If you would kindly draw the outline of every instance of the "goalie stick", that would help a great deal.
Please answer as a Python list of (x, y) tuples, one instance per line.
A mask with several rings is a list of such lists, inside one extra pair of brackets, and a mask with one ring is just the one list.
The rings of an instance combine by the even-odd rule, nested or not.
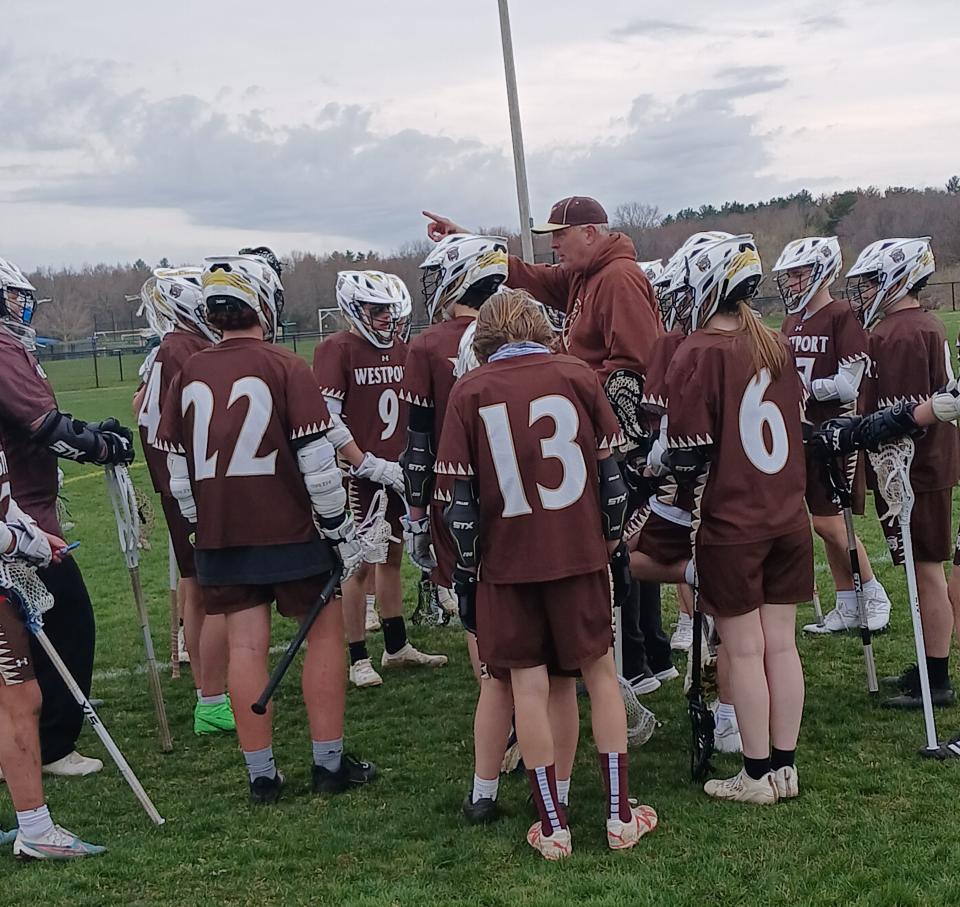
[(604, 385), (604, 391), (625, 436), (633, 446), (645, 449), (649, 446), (650, 437), (642, 418), (643, 411), (641, 406), (643, 389), (643, 377), (637, 372), (627, 369), (617, 369), (608, 376)]

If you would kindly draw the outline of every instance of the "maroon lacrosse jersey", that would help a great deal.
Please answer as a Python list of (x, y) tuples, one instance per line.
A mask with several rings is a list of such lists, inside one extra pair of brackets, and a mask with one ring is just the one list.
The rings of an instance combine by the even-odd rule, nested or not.
[(313, 372), (323, 395), (343, 402), (342, 418), (361, 450), (395, 462), (405, 447), (408, 407), (400, 396), (408, 347), (397, 339), (390, 348), (383, 349), (376, 347), (360, 335), (344, 331), (334, 334), (314, 349)]
[[(788, 315), (780, 328), (793, 349), (796, 365), (805, 385), (809, 389), (813, 380), (835, 377), (841, 367), (862, 360), (869, 364), (869, 342), (866, 334), (847, 301), (835, 300), (807, 317), (801, 315)], [(857, 411), (856, 404), (843, 404), (838, 401), (823, 402), (815, 400), (811, 393), (806, 404), (806, 418), (816, 427), (826, 420)]]
[(679, 349), (668, 372), (668, 438), (670, 449), (712, 445), (708, 478), (694, 516), (699, 544), (741, 544), (778, 537), (809, 526), (804, 502), (806, 475), (801, 425), (802, 386), (785, 339), (778, 338), (786, 358), (781, 375), (774, 380), (765, 368), (756, 376), (749, 337), (740, 333), (707, 330), (695, 331)]
[(6, 521), (7, 517), (9, 505), (11, 498), (11, 484), (7, 458), (4, 450), (0, 447), (0, 520)]
[(44, 371), (32, 354), (19, 341), (0, 328), (0, 438), (7, 457), (12, 494), (22, 509), (33, 517), (44, 531), (59, 535), (61, 531), (56, 513), (56, 500), (58, 492), (57, 457), (50, 449), (31, 440), (33, 423), (58, 407), (54, 393)]
[[(949, 345), (942, 323), (936, 316), (919, 308), (909, 308), (887, 315), (870, 333), (870, 354), (873, 365), (873, 376), (869, 383), (867, 412), (886, 407), (901, 401), (920, 403), (928, 399), (934, 391), (945, 386), (953, 376)], [(960, 441), (955, 423), (936, 422), (915, 443), (915, 452), (910, 474), (914, 491), (934, 491), (953, 487), (960, 478)]]
[(584, 363), (568, 355), (534, 354), (488, 363), (462, 377), (452, 391), (438, 450), (437, 473), (452, 477), (475, 476), (480, 504), (480, 531), (481, 579), (490, 583), (509, 584), (548, 581), (604, 569), (609, 561), (599, 506), (598, 452), (622, 443), (619, 426), (596, 375)]
[(138, 426), (145, 458), (155, 491), (169, 496), (169, 476), (166, 464), (166, 454), (154, 446), (161, 417), (161, 406), (166, 397), (173, 380), (179, 373), (187, 359), (195, 353), (212, 345), (210, 340), (191, 331), (174, 330), (163, 336), (146, 381), (146, 388), (138, 417)]
[(292, 351), (252, 338), (228, 339), (189, 358), (173, 381), (163, 404), (157, 446), (186, 456), (198, 516), (196, 549), (218, 549), (242, 546), (266, 546), (307, 542), (317, 537), (309, 498), (292, 444), (321, 436), (329, 427), (329, 411), (308, 365)]

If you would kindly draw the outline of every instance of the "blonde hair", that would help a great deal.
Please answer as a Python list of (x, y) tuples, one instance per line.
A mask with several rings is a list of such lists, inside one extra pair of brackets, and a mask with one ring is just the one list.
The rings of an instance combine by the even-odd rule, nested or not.
[(742, 300), (737, 303), (737, 312), (740, 324), (737, 333), (745, 335), (752, 349), (752, 355), (755, 373), (759, 375), (762, 370), (767, 369), (773, 379), (779, 378), (786, 362), (785, 352), (778, 335), (764, 324), (746, 301)]
[(553, 338), (552, 330), (541, 307), (526, 291), (510, 289), (499, 292), (490, 297), (481, 307), (478, 315), (473, 344), (478, 361), (485, 363), (493, 353), (505, 344), (526, 341), (538, 343), (549, 346)]

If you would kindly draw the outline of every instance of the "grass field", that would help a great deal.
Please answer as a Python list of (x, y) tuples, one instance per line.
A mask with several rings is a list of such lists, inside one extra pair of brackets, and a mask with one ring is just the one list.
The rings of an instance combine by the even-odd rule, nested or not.
[[(3, 904), (78, 905), (334, 904), (339, 905), (770, 905), (950, 905), (960, 903), (960, 845), (954, 832), (960, 764), (930, 764), (916, 756), (923, 739), (921, 715), (886, 713), (866, 700), (860, 645), (856, 637), (799, 640), (809, 688), (798, 761), (803, 796), (767, 810), (711, 802), (687, 778), (687, 718), (679, 680), (644, 700), (664, 723), (648, 746), (631, 751), (632, 791), (660, 812), (661, 827), (631, 853), (608, 853), (603, 840), (601, 785), (590, 740), (588, 706), (583, 704), (583, 738), (573, 780), (575, 854), (563, 865), (545, 864), (522, 841), (531, 817), (524, 778), (505, 778), (500, 791), (508, 817), (490, 828), (467, 828), (458, 810), (472, 772), (471, 720), (476, 690), (459, 631), (410, 628), (414, 643), (452, 656), (446, 669), (386, 676), (383, 688), (348, 693), (347, 748), (380, 764), (382, 775), (373, 786), (329, 801), (309, 795), (310, 746), (294, 671), (278, 694), (276, 752), (289, 783), (279, 808), (255, 810), (247, 805), (244, 769), (234, 740), (193, 737), (191, 716), (194, 699), (190, 677), (163, 680), (177, 749), (164, 757), (157, 746), (131, 598), (100, 469), (66, 466), (66, 491), (81, 547), (76, 554), (96, 605), (99, 632), (95, 694), (107, 700), (101, 715), (168, 821), (153, 829), (111, 764), (98, 777), (47, 781), (48, 799), (59, 821), (111, 849), (102, 859), (71, 865), (17, 865), (7, 853), (0, 856)], [(914, 655), (902, 573), (891, 566), (875, 518), (859, 521), (871, 559), (895, 603), (891, 629), (874, 644), (881, 673), (898, 672)], [(133, 382), (92, 390), (70, 390), (80, 379), (79, 363), (51, 363), (48, 369), (64, 409), (86, 418), (127, 414)], [(141, 562), (158, 651), (166, 653), (166, 545), (162, 519)], [(960, 710), (938, 712), (941, 738), (960, 729)], [(831, 580), (818, 549), (818, 579), (826, 608), (832, 601)], [(107, 758), (92, 732), (84, 731), (82, 750)], [(141, 488), (150, 486), (141, 460), (131, 472)], [(0, 791), (0, 825), (10, 822), (9, 800)], [(718, 757), (718, 771), (734, 773), (736, 757)], [(292, 625), (277, 620), (276, 642), (289, 638)], [(374, 637), (370, 651), (378, 659), (382, 641)], [(669, 599), (664, 622), (672, 622), (675, 608)], [(412, 574), (408, 579), (408, 612), (413, 603)], [(799, 620), (810, 621), (813, 610), (803, 606)]]

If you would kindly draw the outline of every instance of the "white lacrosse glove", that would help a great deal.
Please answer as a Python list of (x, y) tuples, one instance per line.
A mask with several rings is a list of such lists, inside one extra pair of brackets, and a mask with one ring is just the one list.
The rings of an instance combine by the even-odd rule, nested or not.
[(414, 564), (423, 570), (429, 572), (437, 567), (437, 562), (433, 546), (428, 515), (418, 520), (411, 520), (404, 514), (401, 518), (404, 542), (407, 552)]
[(336, 546), (342, 565), (341, 582), (347, 581), (358, 569), (362, 561), (362, 546), (357, 536), (352, 514), (345, 512), (342, 520), (335, 528), (326, 528), (321, 525), (321, 532), (327, 540)]
[(657, 436), (652, 443), (647, 459), (647, 466), (653, 475), (659, 477), (666, 475), (669, 471), (663, 462), (663, 456), (666, 452), (666, 448), (659, 436)]
[(361, 464), (351, 468), (351, 476), (363, 478), (375, 483), (386, 486), (401, 496), (404, 494), (404, 481), (402, 469), (398, 462), (386, 460), (367, 452)]
[(45, 567), (50, 564), (52, 556), (51, 548), (47, 537), (40, 529), (35, 522), (21, 511), (14, 520), (6, 523), (6, 528), (15, 541), (15, 547), (5, 557), (9, 559), (20, 560), (34, 567)]
[(934, 415), (940, 422), (948, 422), (960, 420), (960, 391), (957, 380), (953, 378), (942, 391), (935, 392), (931, 398), (931, 402)]

